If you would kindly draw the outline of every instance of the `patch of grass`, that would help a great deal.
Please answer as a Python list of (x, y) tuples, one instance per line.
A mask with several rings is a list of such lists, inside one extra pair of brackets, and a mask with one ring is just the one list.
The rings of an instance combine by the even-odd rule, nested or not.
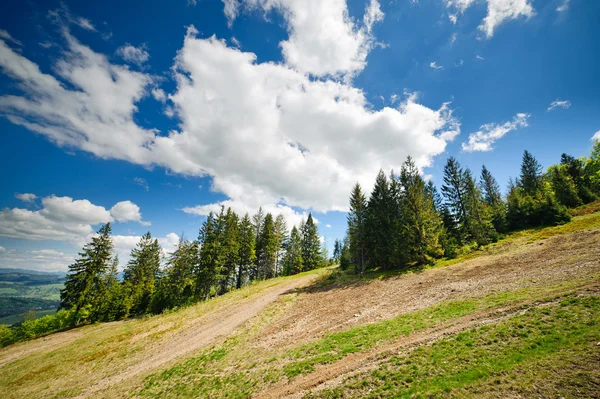
[[(571, 366), (568, 360), (589, 355), (600, 339), (600, 297), (586, 297), (571, 297), (552, 305), (533, 309), (499, 324), (470, 330), (426, 346), (422, 346), (404, 355), (392, 356), (375, 371), (352, 377), (339, 387), (306, 396), (329, 398), (356, 397), (376, 398), (385, 397), (409, 398), (450, 397), (478, 397), (477, 393), (498, 381), (503, 384), (502, 379), (508, 376), (516, 379), (510, 386), (517, 387), (522, 376), (516, 372), (520, 369), (535, 369), (525, 377), (539, 382), (540, 376), (536, 374), (544, 364), (553, 364), (558, 369)], [(599, 377), (596, 364), (583, 364), (576, 373), (583, 384)], [(585, 392), (590, 397), (596, 397), (600, 392), (599, 385), (587, 384), (594, 390)], [(559, 397), (558, 392), (562, 390), (555, 386), (548, 396)]]

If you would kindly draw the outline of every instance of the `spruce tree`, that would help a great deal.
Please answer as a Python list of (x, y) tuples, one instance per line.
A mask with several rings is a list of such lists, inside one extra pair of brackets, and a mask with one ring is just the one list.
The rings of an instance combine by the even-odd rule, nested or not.
[(161, 255), (161, 249), (157, 240), (152, 238), (149, 231), (141, 238), (136, 247), (131, 252), (130, 260), (124, 272), (124, 283), (128, 284), (131, 288), (131, 295), (133, 306), (132, 313), (143, 313), (147, 311), (151, 298), (155, 291), (156, 287), (156, 280), (160, 269)]
[(236, 288), (241, 288), (246, 278), (249, 278), (255, 268), (256, 252), (255, 248), (256, 244), (255, 234), (255, 230), (247, 212), (240, 222), (239, 227), (239, 244), (238, 249), (239, 253), (238, 255), (239, 259), (238, 274), (236, 281)]
[(260, 236), (257, 243), (257, 254), (258, 276), (259, 279), (266, 279), (274, 277), (275, 271), (277, 249), (277, 240), (275, 232), (275, 223), (271, 213), (268, 213), (264, 218)]
[(321, 245), (317, 227), (311, 213), (309, 213), (308, 217), (303, 226), (302, 235), (302, 255), (304, 270), (312, 270), (321, 266), (323, 263), (321, 252)]
[(365, 271), (366, 231), (367, 209), (366, 197), (363, 193), (360, 185), (356, 183), (352, 191), (350, 199), (350, 207), (347, 219), (348, 221), (348, 228), (349, 248), (351, 261), (356, 267), (356, 271), (361, 274)]
[(433, 196), (427, 187), (411, 157), (408, 157), (402, 168), (400, 177), (401, 199), (400, 204), (401, 210), (400, 235), (404, 250), (404, 263), (414, 263), (421, 264), (430, 262), (434, 258), (440, 256), (442, 252), (439, 240), (442, 229), (442, 222), (438, 213), (435, 208)]
[(536, 159), (525, 149), (523, 156), (519, 183), (525, 194), (534, 197), (541, 190), (542, 174), (542, 167)]
[(390, 188), (390, 183), (381, 169), (376, 179), (374, 187), (368, 202), (367, 209), (366, 237), (369, 263), (372, 268), (379, 267), (386, 269), (394, 266), (394, 261), (396, 253), (396, 240), (397, 226), (395, 216), (397, 208), (396, 200)]
[(276, 261), (275, 276), (279, 275), (281, 272), (286, 244), (287, 244), (288, 235), (287, 224), (285, 219), (283, 215), (279, 214), (275, 220), (274, 226), (276, 243), (277, 250), (276, 255)]
[(90, 242), (85, 245), (77, 260), (69, 266), (69, 271), (66, 277), (65, 286), (60, 293), (60, 308), (65, 309), (73, 309), (77, 316), (76, 323), (80, 321), (95, 321), (99, 319), (101, 307), (107, 296), (107, 286), (106, 275), (110, 267), (112, 259), (113, 242), (110, 236), (111, 232), (111, 226), (108, 222), (99, 229), (96, 236), (92, 238)]
[(496, 233), (492, 223), (492, 219), (491, 208), (486, 204), (482, 193), (478, 185), (472, 175), (468, 168), (464, 170), (465, 193), (465, 207), (467, 211), (468, 224), (468, 236), (476, 242), (480, 246), (488, 243), (495, 239)]
[(235, 272), (238, 265), (239, 255), (238, 226), (239, 218), (229, 207), (224, 217), (224, 224), (223, 233), (220, 239), (220, 244), (223, 255), (223, 266), (220, 271), (221, 275), (219, 279), (220, 281), (220, 294), (224, 294), (234, 283), (236, 277)]
[(486, 203), (489, 207), (491, 212), (493, 226), (498, 232), (502, 232), (506, 231), (506, 205), (503, 201), (499, 186), (496, 180), (485, 166), (483, 164), (481, 175), (481, 187)]
[(222, 208), (220, 213), (216, 218), (211, 212), (207, 217), (200, 230), (198, 241), (200, 246), (199, 257), (196, 273), (196, 296), (201, 299), (207, 299), (211, 296), (212, 287), (219, 282), (224, 265), (225, 259), (222, 243), (223, 233), (225, 226), (224, 210)]
[[(442, 191), (445, 200), (444, 204), (448, 213), (452, 217), (454, 226), (454, 230), (456, 235), (455, 238), (461, 244), (469, 230), (468, 219), (466, 205), (466, 181), (464, 172), (457, 160), (453, 157), (449, 157), (444, 168), (444, 183), (442, 186)], [(447, 223), (449, 217), (445, 217)]]
[(299, 273), (304, 270), (303, 264), (302, 245), (302, 238), (301, 234), (296, 226), (293, 226), (291, 232), (289, 241), (287, 246), (287, 250), (284, 259), (283, 275), (291, 275)]

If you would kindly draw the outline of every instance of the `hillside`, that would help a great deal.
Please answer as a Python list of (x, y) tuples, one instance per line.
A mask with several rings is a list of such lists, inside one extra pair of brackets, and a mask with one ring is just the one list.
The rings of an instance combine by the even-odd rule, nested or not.
[(224, 397), (529, 397), (600, 397), (600, 213), (583, 213), (564, 226), (523, 231), (460, 259), (438, 262), (431, 267), (404, 273), (372, 273), (360, 278), (334, 269), (322, 269), (295, 276), (268, 280), (191, 307), (153, 317), (87, 326), (0, 349), (0, 390), (5, 398)]

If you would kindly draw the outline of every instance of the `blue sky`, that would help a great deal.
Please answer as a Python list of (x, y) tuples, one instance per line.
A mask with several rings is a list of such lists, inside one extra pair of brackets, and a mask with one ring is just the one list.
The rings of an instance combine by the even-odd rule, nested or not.
[(312, 210), (329, 245), (345, 234), (347, 197), (353, 183), (359, 181), (368, 191), (379, 168), (398, 170), (407, 155), (412, 155), (424, 172), (438, 184), (446, 157), (453, 155), (477, 174), (484, 162), (504, 188), (510, 176), (517, 176), (523, 149), (529, 149), (545, 167), (558, 161), (562, 151), (580, 157), (590, 152), (592, 137), (600, 131), (600, 81), (597, 70), (600, 52), (600, 2), (578, 0), (348, 0), (214, 0), (66, 2), (6, 0), (0, 18), (0, 132), (4, 145), (0, 147), (0, 167), (4, 170), (0, 195), (0, 267), (21, 267), (63, 271), (99, 224), (113, 220), (116, 247), (123, 261), (141, 234), (149, 230), (170, 250), (181, 233), (194, 239), (206, 214), (224, 204), (241, 213), (261, 207), (286, 216), (290, 227)]

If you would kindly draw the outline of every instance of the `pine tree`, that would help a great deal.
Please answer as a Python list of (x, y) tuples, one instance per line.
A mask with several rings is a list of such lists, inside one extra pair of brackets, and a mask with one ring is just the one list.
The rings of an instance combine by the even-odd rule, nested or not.
[(366, 237), (369, 263), (372, 268), (379, 267), (386, 269), (394, 266), (394, 262), (397, 248), (396, 243), (397, 221), (394, 216), (397, 210), (397, 203), (390, 188), (390, 184), (383, 171), (380, 171), (376, 179), (374, 187), (368, 202), (367, 209)]
[(465, 207), (467, 212), (468, 224), (468, 236), (476, 242), (480, 246), (488, 243), (495, 239), (496, 233), (492, 223), (492, 219), (491, 208), (486, 204), (482, 193), (478, 185), (472, 175), (468, 168), (464, 170), (465, 198)]
[(152, 238), (149, 231), (140, 240), (136, 247), (132, 251), (127, 267), (124, 271), (124, 282), (129, 284), (132, 290), (131, 294), (133, 306), (132, 313), (143, 313), (147, 311), (151, 298), (155, 291), (156, 287), (156, 280), (160, 269), (161, 257), (161, 249), (157, 240)]
[(293, 226), (288, 244), (287, 249), (284, 260), (283, 275), (291, 275), (299, 273), (304, 270), (303, 266), (302, 245), (302, 238), (300, 233), (296, 226)]
[(542, 167), (536, 159), (525, 149), (521, 167), (521, 173), (519, 183), (525, 194), (534, 197), (541, 190), (542, 174)]
[(223, 255), (223, 267), (221, 268), (220, 285), (220, 294), (224, 294), (234, 283), (235, 277), (235, 272), (238, 265), (239, 257), (238, 225), (239, 219), (237, 215), (229, 207), (224, 217), (224, 226), (220, 244)]
[(366, 231), (367, 209), (367, 202), (360, 185), (357, 182), (352, 191), (350, 199), (350, 207), (347, 219), (348, 221), (348, 227), (349, 247), (351, 262), (356, 266), (356, 271), (361, 274), (365, 271)]
[(106, 300), (107, 290), (106, 274), (109, 270), (112, 258), (113, 243), (111, 237), (111, 226), (108, 222), (99, 229), (96, 236), (92, 238), (90, 242), (85, 245), (77, 260), (69, 267), (69, 271), (66, 277), (65, 286), (60, 292), (61, 301), (60, 308), (65, 309), (74, 309), (76, 315), (81, 313), (77, 321), (94, 321), (99, 319), (99, 314), (102, 304)]
[(256, 242), (258, 242), (259, 238), (261, 235), (261, 231), (264, 221), (264, 213), (261, 206), (252, 218), (254, 229)]
[(129, 317), (130, 310), (133, 305), (132, 300), (128, 290), (126, 290), (123, 283), (119, 282), (118, 273), (119, 260), (118, 255), (115, 255), (107, 272), (105, 277), (107, 288), (107, 297), (103, 307), (101, 319), (103, 321), (114, 321)]
[(277, 249), (276, 256), (276, 261), (275, 276), (279, 275), (281, 272), (283, 261), (284, 254), (288, 236), (287, 224), (285, 219), (283, 215), (279, 214), (276, 219), (274, 225), (276, 244)]
[(275, 269), (277, 248), (277, 241), (275, 231), (275, 223), (271, 213), (267, 213), (264, 219), (263, 225), (261, 229), (261, 234), (257, 243), (257, 254), (258, 276), (259, 279), (266, 279), (274, 277), (275, 273)]
[(305, 223), (301, 232), (302, 236), (302, 255), (304, 270), (312, 270), (322, 266), (323, 262), (321, 254), (321, 245), (317, 227), (310, 212), (309, 215)]
[(401, 170), (400, 181), (401, 194), (400, 201), (401, 214), (400, 231), (401, 240), (404, 248), (404, 262), (421, 264), (430, 262), (433, 258), (441, 256), (442, 252), (439, 240), (442, 229), (442, 222), (438, 213), (435, 208), (431, 190), (427, 188), (424, 181), (421, 177), (417, 168), (411, 157), (408, 157)]
[(239, 253), (239, 259), (238, 274), (236, 284), (237, 289), (241, 288), (245, 279), (249, 278), (255, 268), (256, 252), (255, 247), (256, 245), (255, 230), (247, 212), (240, 222), (239, 227), (239, 245), (238, 249)]
[(203, 224), (200, 231), (198, 240), (200, 245), (199, 258), (196, 274), (196, 297), (203, 299), (207, 299), (211, 296), (212, 287), (219, 282), (224, 265), (225, 259), (224, 252), (222, 248), (222, 239), (225, 225), (224, 211), (222, 207), (220, 214), (216, 217), (211, 213), (207, 216), (207, 220)]
[(452, 219), (453, 229), (448, 229), (449, 232), (454, 230), (457, 241), (461, 243), (470, 229), (466, 206), (466, 181), (463, 169), (454, 157), (450, 157), (447, 162), (444, 168), (444, 184), (442, 187), (442, 191), (445, 200), (444, 204), (447, 210), (448, 215), (444, 218), (447, 229), (450, 215)]
[(491, 211), (492, 223), (496, 231), (501, 232), (506, 231), (506, 205), (503, 201), (499, 186), (496, 180), (485, 166), (483, 164), (481, 175), (481, 187), (485, 200)]
[(334, 243), (334, 248), (333, 252), (332, 259), (334, 263), (339, 263), (343, 245), (342, 241), (340, 239), (336, 239)]

